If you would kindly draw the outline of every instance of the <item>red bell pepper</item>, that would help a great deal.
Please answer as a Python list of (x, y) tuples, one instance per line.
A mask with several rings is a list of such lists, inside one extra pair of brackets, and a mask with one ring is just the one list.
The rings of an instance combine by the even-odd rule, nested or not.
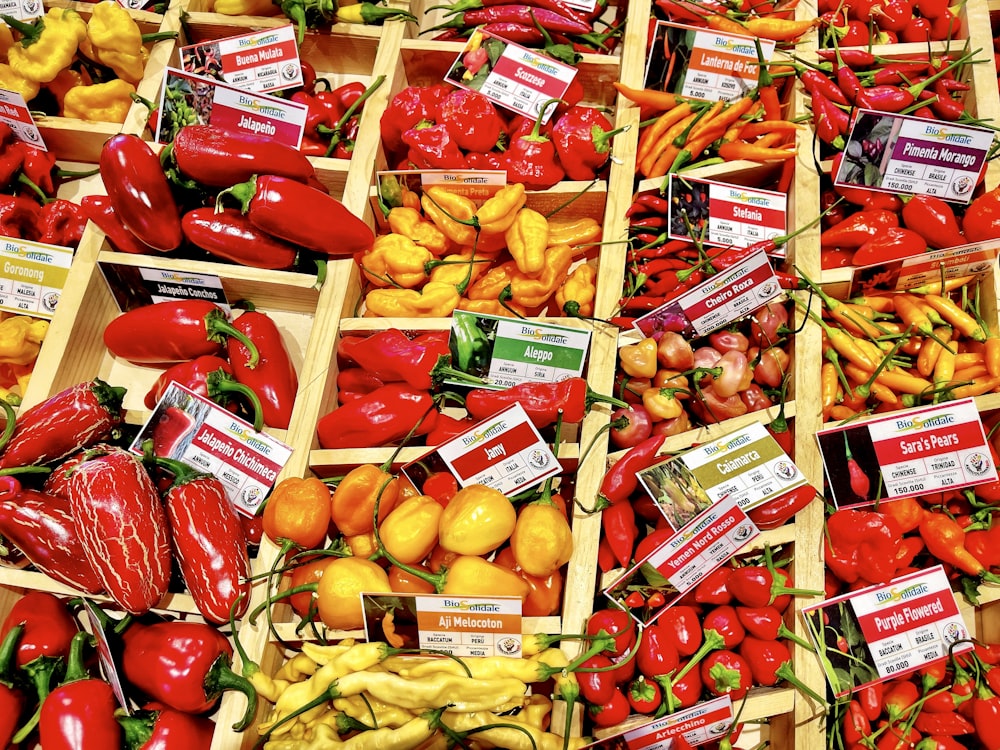
[(91, 678), (84, 664), (83, 650), (85, 645), (93, 637), (85, 632), (81, 632), (74, 636), (63, 683), (46, 697), (41, 706), (39, 721), (39, 736), (41, 745), (48, 750), (79, 750), (83, 748), (118, 748), (121, 742), (122, 730), (115, 717), (118, 704), (110, 684), (100, 679)]
[(209, 621), (218, 624), (229, 622), (231, 611), (234, 617), (241, 617), (247, 610), (251, 593), (250, 565), (242, 526), (220, 480), (213, 475), (197, 471), (183, 462), (162, 457), (154, 457), (155, 464), (173, 474), (173, 481), (163, 496), (173, 546), (186, 585), (200, 613)]
[(256, 228), (245, 216), (235, 209), (227, 208), (218, 213), (213, 207), (199, 207), (189, 211), (182, 217), (182, 228), (186, 239), (192, 244), (214, 256), (249, 267), (273, 270), (285, 270), (294, 267), (299, 255), (299, 249)]
[(309, 159), (296, 149), (270, 137), (205, 125), (198, 124), (183, 126), (177, 133), (171, 145), (167, 145), (168, 155), (161, 155), (164, 160), (172, 159), (182, 174), (203, 186), (220, 188), (247, 181), (255, 175), (263, 174), (276, 175), (305, 183), (315, 176), (315, 170)]
[(402, 142), (408, 146), (407, 158), (420, 169), (463, 169), (468, 166), (463, 153), (448, 127), (443, 123), (421, 122), (407, 130), (401, 136)]
[[(374, 241), (374, 233), (366, 223), (353, 214), (338, 200), (320, 190), (284, 177), (262, 174), (221, 191), (217, 198), (217, 208), (221, 207), (224, 196), (230, 195), (240, 203), (240, 209), (258, 229), (274, 237), (334, 257), (345, 257), (367, 250)], [(330, 227), (337, 227), (333, 233)]]
[(619, 399), (594, 392), (583, 378), (577, 377), (554, 382), (536, 382), (522, 383), (505, 390), (473, 389), (466, 396), (466, 411), (475, 419), (482, 420), (515, 403), (521, 403), (535, 427), (543, 428), (555, 423), (560, 414), (564, 423), (575, 424), (581, 421), (594, 403), (602, 402), (624, 407), (629, 406)]
[(181, 299), (161, 302), (132, 309), (116, 317), (104, 328), (103, 339), (106, 347), (115, 356), (137, 364), (171, 364), (188, 361), (204, 355), (219, 355), (228, 336), (242, 341), (253, 354), (254, 363), (258, 355), (255, 345), (229, 322), (223, 309), (213, 302), (199, 299)]
[(490, 152), (496, 149), (504, 131), (505, 123), (490, 99), (477, 91), (461, 89), (450, 92), (439, 104), (435, 119), (438, 124), (444, 125), (456, 145), (465, 152)]
[(423, 120), (434, 122), (439, 103), (454, 90), (451, 86), (441, 83), (430, 86), (409, 86), (403, 89), (392, 98), (381, 117), (380, 124), (382, 140), (388, 150), (397, 152), (402, 145), (401, 134)]
[(20, 550), (34, 566), (50, 577), (75, 589), (91, 594), (103, 591), (102, 583), (86, 557), (68, 502), (65, 498), (23, 487), (19, 492), (0, 498), (0, 535)]
[(551, 138), (540, 133), (542, 116), (555, 100), (549, 100), (542, 105), (538, 118), (528, 134), (514, 138), (505, 154), (504, 160), (508, 171), (508, 182), (523, 183), (528, 190), (545, 190), (554, 186), (565, 177), (565, 172), (558, 162), (556, 148)]
[(169, 252), (179, 247), (183, 240), (179, 211), (157, 156), (140, 136), (129, 134), (118, 134), (109, 139), (103, 146), (100, 156), (100, 171), (115, 213), (125, 227), (144, 243), (161, 252)]
[(147, 254), (153, 249), (135, 236), (124, 224), (116, 212), (110, 197), (103, 195), (86, 195), (80, 199), (81, 208), (89, 220), (93, 222), (105, 235), (113, 250), (131, 254)]
[(246, 399), (251, 415), (250, 420), (258, 431), (263, 428), (262, 409), (256, 393), (249, 387), (236, 381), (231, 363), (215, 355), (205, 355), (177, 364), (162, 372), (145, 396), (144, 403), (147, 409), (153, 409), (173, 381), (200, 395), (235, 411), (237, 406), (231, 401), (234, 396), (239, 395)]
[(4, 639), (17, 626), (24, 626), (16, 649), (16, 665), (23, 667), (42, 657), (55, 658), (69, 656), (72, 641), (80, 629), (63, 600), (49, 592), (29, 591), (17, 600), (4, 619), (0, 634), (0, 639)]
[(155, 703), (144, 706), (142, 710), (127, 716), (119, 716), (117, 720), (123, 729), (126, 746), (132, 750), (210, 750), (216, 726), (210, 719), (185, 713)]
[(389, 383), (364, 396), (346, 403), (320, 418), (317, 427), (318, 439), (321, 447), (327, 449), (351, 448), (384, 446), (404, 438), (416, 425), (416, 434), (425, 434), (433, 429), (437, 414), (430, 393), (399, 383)]
[(143, 614), (156, 605), (167, 591), (171, 570), (171, 553), (169, 527), (156, 487), (137, 456), (122, 449), (107, 446), (99, 451), (93, 449), (74, 467), (67, 485), (67, 494), (86, 556), (110, 597), (129, 613)]
[[(251, 308), (241, 313), (234, 322), (235, 329), (241, 332), (253, 347), (249, 348), (239, 339), (230, 339), (226, 344), (233, 373), (238, 382), (249, 387), (259, 398), (264, 425), (280, 429), (288, 429), (298, 389), (297, 373), (280, 331), (272, 318), (266, 314)], [(259, 353), (259, 359), (255, 360), (253, 354), (254, 350)]]
[(107, 438), (124, 419), (124, 412), (121, 406), (125, 391), (123, 387), (113, 387), (98, 379), (67, 388), (19, 415), (13, 434), (0, 456), (0, 469), (49, 463), (65, 457), (82, 448)]
[(559, 162), (570, 180), (592, 181), (610, 160), (611, 141), (622, 129), (616, 130), (610, 120), (596, 107), (574, 106), (557, 119), (553, 127), (551, 136), (559, 158)]
[(250, 682), (230, 669), (234, 649), (223, 634), (212, 626), (194, 621), (172, 621), (147, 625), (136, 623), (126, 629), (123, 637), (122, 672), (129, 682), (152, 699), (176, 710), (194, 714), (204, 714), (213, 709), (222, 693), (227, 690), (237, 690), (247, 697), (247, 708), (242, 718), (233, 727), (234, 731), (243, 731), (251, 722), (256, 712), (257, 694)]

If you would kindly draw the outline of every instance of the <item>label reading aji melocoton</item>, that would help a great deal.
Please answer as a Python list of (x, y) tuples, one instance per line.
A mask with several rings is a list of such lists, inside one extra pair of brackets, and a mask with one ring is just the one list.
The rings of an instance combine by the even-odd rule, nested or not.
[(298, 46), (296, 42), (294, 25), (287, 25), (184, 46), (179, 49), (182, 69), (187, 72), (219, 80), (241, 89), (258, 92), (276, 91), (303, 85), (303, 81)]
[(361, 597), (365, 618), (365, 636), (368, 641), (383, 640), (398, 648), (429, 649), (445, 652), (461, 657), (520, 657), (522, 650), (522, 600), (516, 597), (467, 597), (463, 596), (396, 593), (389, 595), (362, 593)]
[(174, 382), (167, 389), (130, 447), (133, 452), (142, 455), (142, 443), (149, 438), (153, 441), (154, 455), (178, 459), (218, 478), (236, 509), (251, 517), (255, 515), (261, 503), (271, 490), (279, 473), (291, 456), (291, 448), (264, 432), (256, 432), (251, 424), (211, 401)]

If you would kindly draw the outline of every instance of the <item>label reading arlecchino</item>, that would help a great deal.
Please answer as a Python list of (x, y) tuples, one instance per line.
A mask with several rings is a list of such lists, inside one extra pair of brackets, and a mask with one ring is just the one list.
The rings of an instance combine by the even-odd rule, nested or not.
[(279, 143), (299, 148), (304, 130), (308, 107), (304, 104), (246, 90), (206, 77), (193, 75), (174, 68), (167, 68), (161, 93), (159, 110), (161, 114), (155, 140), (160, 143), (171, 143), (180, 128), (189, 124), (207, 124), (238, 132), (265, 136)]
[(3, 263), (3, 270), (0, 276), (0, 310), (48, 319), (52, 318), (67, 279), (74, 252), (72, 248), (50, 245), (12, 238), (2, 237), (0, 241), (0, 257)]
[(963, 203), (970, 202), (995, 134), (991, 130), (902, 115), (859, 110), (845, 148), (845, 156), (835, 177), (835, 185), (859, 186), (878, 191), (932, 195), (944, 200)]
[(252, 517), (275, 483), (278, 474), (291, 456), (291, 448), (263, 432), (256, 432), (252, 425), (218, 405), (173, 382), (167, 389), (129, 449), (141, 455), (143, 440), (152, 439), (155, 455), (177, 459), (218, 478), (236, 509)]
[(884, 290), (903, 291), (927, 284), (940, 283), (942, 276), (946, 280), (968, 276), (982, 276), (991, 269), (1000, 248), (1000, 240), (988, 240), (919, 254), (898, 260), (853, 269), (850, 296), (861, 296)]
[(453, 314), (449, 343), (454, 367), (486, 380), (488, 388), (503, 389), (527, 382), (555, 382), (581, 375), (591, 340), (591, 330), (539, 323), (523, 319), (517, 320), (456, 310)]
[(98, 265), (120, 310), (126, 312), (134, 308), (165, 301), (188, 300), (206, 300), (214, 303), (228, 312), (230, 307), (220, 278), (216, 275), (187, 273), (179, 271), (127, 265), (101, 261)]
[[(876, 498), (895, 499), (972, 486), (997, 480), (997, 468), (993, 463), (979, 412), (972, 397), (939, 405), (898, 411), (886, 416), (861, 423), (821, 430), (817, 436), (833, 498), (838, 507), (847, 508), (871, 504)], [(858, 488), (868, 487), (868, 496), (860, 496)], [(868, 481), (859, 481), (862, 474)]]
[(536, 485), (561, 471), (560, 464), (529, 419), (523, 407), (518, 402), (485, 420), (472, 429), (437, 447), (435, 451), (455, 476), (462, 487), (474, 484), (483, 484), (494, 488), (506, 495), (511, 495)]
[[(970, 636), (959, 610), (947, 576), (941, 565), (925, 571), (920, 571), (895, 579), (884, 585), (875, 585), (804, 608), (802, 613), (830, 685), (838, 699), (868, 685), (910, 673), (947, 656), (952, 645)], [(972, 649), (973, 643), (966, 642), (955, 646), (951, 653), (956, 655)]]
[(500, 106), (533, 119), (542, 115), (542, 124), (547, 123), (556, 108), (551, 103), (542, 114), (542, 107), (547, 101), (562, 98), (577, 74), (577, 68), (559, 62), (537, 52), (488, 33), (477, 28), (445, 76), (445, 81), (459, 87), (479, 92)]
[(48, 150), (39, 130), (22, 95), (15, 91), (0, 89), (0, 121), (10, 127), (17, 139), (44, 151)]
[(745, 512), (807, 483), (805, 477), (762, 424), (754, 423), (742, 429), (698, 446), (640, 471), (637, 476), (673, 528), (678, 529), (686, 524), (699, 513), (725, 497), (731, 497)]
[(186, 72), (219, 80), (241, 89), (258, 92), (274, 91), (300, 86), (303, 82), (298, 48), (295, 37), (295, 27), (288, 25), (185, 46), (180, 49), (181, 66)]
[[(673, 175), (669, 182), (668, 198), (670, 202), (669, 236), (678, 239), (690, 239), (692, 235), (701, 237), (706, 244), (727, 247), (744, 247), (783, 235), (787, 225), (787, 196), (782, 193), (748, 188), (743, 186), (708, 180), (702, 180)], [(784, 258), (784, 245), (770, 255)]]
[(659, 332), (674, 331), (688, 336), (708, 334), (742, 318), (784, 293), (765, 252), (761, 249), (739, 263), (714, 275), (703, 283), (647, 314), (633, 321), (633, 326), (646, 336), (652, 336)]
[[(709, 507), (602, 592), (640, 623), (650, 623), (707, 576), (731, 558), (742, 548), (759, 535), (760, 531), (739, 507), (735, 498), (726, 497)], [(642, 601), (633, 601), (635, 593)]]
[[(757, 86), (758, 70), (758, 59), (753, 37), (728, 34), (674, 24), (666, 24), (685, 30), (689, 55), (681, 95), (686, 97), (714, 101), (728, 101), (745, 96)], [(776, 42), (760, 39), (764, 62), (769, 61), (775, 50)]]
[(398, 593), (388, 594), (362, 593), (361, 599), (365, 617), (365, 638), (370, 641), (383, 640), (398, 644), (400, 648), (429, 649), (446, 652), (459, 657), (520, 657), (522, 650), (522, 600), (516, 597), (476, 597)]
[(732, 698), (727, 694), (672, 713), (636, 727), (601, 739), (585, 746), (583, 750), (670, 750), (674, 747), (673, 738), (681, 737), (692, 747), (719, 740), (728, 733), (733, 722)]

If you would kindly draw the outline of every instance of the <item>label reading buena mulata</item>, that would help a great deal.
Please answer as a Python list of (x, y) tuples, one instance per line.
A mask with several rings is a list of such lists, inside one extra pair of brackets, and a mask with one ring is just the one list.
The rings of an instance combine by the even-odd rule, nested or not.
[(180, 47), (181, 67), (187, 72), (216, 79), (241, 89), (258, 92), (277, 91), (302, 85), (303, 80), (298, 47), (295, 36), (295, 28), (291, 24), (270, 29), (257, 31)]

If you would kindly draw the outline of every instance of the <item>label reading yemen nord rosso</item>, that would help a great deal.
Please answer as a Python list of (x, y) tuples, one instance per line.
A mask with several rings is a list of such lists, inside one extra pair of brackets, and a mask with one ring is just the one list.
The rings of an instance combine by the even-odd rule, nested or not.
[[(930, 663), (948, 656), (953, 644), (968, 638), (969, 634), (942, 565), (892, 580), (888, 584), (872, 586), (804, 608), (802, 613), (834, 693), (839, 698), (870, 684), (880, 682), (915, 671)], [(973, 648), (971, 641), (954, 646), (952, 653), (957, 655)]]
[(895, 499), (972, 486), (997, 479), (997, 468), (993, 463), (979, 412), (972, 397), (939, 405), (899, 411), (891, 415), (857, 424), (820, 431), (817, 436), (835, 503), (842, 508), (871, 504), (880, 485), (882, 499)]
[(520, 657), (522, 650), (522, 600), (516, 597), (496, 597), (486, 598), (398, 593), (390, 595), (363, 593), (361, 597), (365, 618), (365, 635), (367, 640), (384, 640), (401, 648), (430, 649), (446, 652), (461, 657)]
[(256, 432), (250, 424), (223, 408), (174, 382), (167, 389), (129, 449), (141, 455), (143, 440), (152, 439), (155, 455), (178, 459), (202, 471), (212, 474), (221, 481), (229, 498), (238, 510), (252, 517), (275, 483), (278, 474), (291, 456), (291, 448), (263, 432)]
[(302, 85), (303, 81), (298, 47), (296, 43), (294, 26), (288, 25), (185, 46), (180, 49), (181, 66), (186, 71), (193, 74), (214, 78), (241, 89), (258, 92), (275, 91)]

